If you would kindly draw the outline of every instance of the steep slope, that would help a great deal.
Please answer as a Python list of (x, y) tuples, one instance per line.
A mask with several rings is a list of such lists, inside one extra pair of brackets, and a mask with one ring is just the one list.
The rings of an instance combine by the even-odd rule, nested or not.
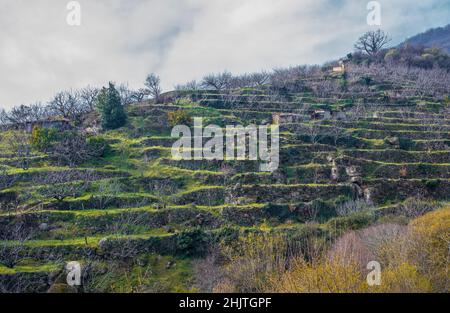
[[(219, 242), (229, 242), (243, 233), (265, 231), (288, 233), (299, 240), (313, 236), (332, 238), (350, 229), (360, 229), (378, 220), (412, 214), (403, 205), (405, 200), (418, 197), (447, 202), (450, 194), (450, 118), (443, 99), (430, 95), (415, 96), (416, 87), (409, 81), (382, 81), (374, 76), (368, 82), (368, 68), (348, 65), (346, 75), (326, 72), (326, 78), (298, 77), (296, 85), (319, 84), (319, 93), (329, 84), (356, 88), (351, 92), (335, 89), (320, 95), (312, 90), (275, 92), (270, 86), (217, 91), (209, 90), (174, 92), (169, 103), (137, 103), (128, 107), (129, 122), (125, 127), (101, 134), (111, 145), (111, 152), (102, 158), (71, 168), (54, 165), (48, 155), (31, 156), (28, 169), (22, 169), (16, 160), (10, 157), (13, 152), (6, 142), (0, 142), (0, 165), (5, 171), (1, 179), (15, 182), (0, 192), (0, 273), (0, 286), (9, 291), (44, 291), (51, 286), (58, 291), (58, 279), (64, 280), (63, 268), (67, 261), (80, 261), (88, 271), (83, 291), (194, 291), (192, 258), (203, 256), (208, 248)], [(215, 124), (220, 126), (277, 123), (280, 127), (280, 168), (272, 174), (258, 171), (259, 162), (243, 161), (174, 160), (170, 149), (175, 139), (170, 136), (171, 126), (167, 116), (174, 111), (183, 111), (192, 117), (204, 117), (204, 125)], [(88, 167), (94, 170), (83, 192), (59, 201), (45, 196), (49, 181), (41, 177), (54, 172), (74, 171), (81, 177)], [(312, 118), (311, 112), (321, 109), (340, 113), (333, 119)], [(11, 212), (5, 204), (12, 199), (22, 202), (21, 210)], [(17, 230), (28, 236), (17, 237)], [(70, 180), (62, 185), (78, 183)]]
[(406, 40), (402, 45), (408, 44), (417, 45), (421, 45), (427, 47), (438, 47), (444, 50), (448, 53), (450, 53), (450, 23), (448, 26), (431, 29), (423, 33), (414, 36)]

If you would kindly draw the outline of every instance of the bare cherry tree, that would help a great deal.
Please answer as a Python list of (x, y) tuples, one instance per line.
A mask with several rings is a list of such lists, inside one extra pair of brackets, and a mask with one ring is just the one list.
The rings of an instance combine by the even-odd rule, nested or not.
[(45, 199), (51, 198), (60, 202), (69, 197), (75, 197), (79, 196), (89, 188), (90, 183), (95, 177), (94, 171), (86, 171), (81, 174), (75, 171), (52, 171), (45, 175), (45, 177), (40, 177), (35, 179), (37, 184), (42, 184), (44, 181), (46, 185), (38, 189), (38, 193)]
[(0, 118), (0, 124), (12, 124), (17, 127), (21, 127), (28, 122), (36, 121), (50, 116), (49, 108), (39, 103), (29, 105), (23, 105), (17, 106), (13, 108), (8, 112), (3, 109)]
[(310, 141), (313, 145), (315, 145), (324, 137), (325, 133), (322, 129), (322, 121), (313, 121), (310, 123), (306, 124), (302, 124), (300, 128), (300, 133), (308, 136)]
[[(12, 219), (8, 226), (7, 231), (6, 229), (0, 233), (0, 263), (9, 268), (14, 268), (19, 261), (23, 259), (22, 252), (23, 252), (25, 243), (29, 240), (33, 238), (34, 233), (30, 227), (27, 227), (26, 221), (20, 216), (17, 216), (12, 218)], [(10, 244), (4, 242), (10, 240), (14, 240), (14, 243)]]
[(16, 176), (14, 175), (8, 175), (8, 172), (6, 167), (0, 167), (0, 191), (11, 187), (13, 185), (16, 180)]
[(16, 166), (26, 170), (29, 168), (29, 159), (31, 155), (30, 137), (24, 130), (18, 130), (13, 132), (7, 141), (16, 161)]
[(336, 207), (336, 211), (339, 216), (346, 216), (360, 212), (369, 210), (373, 209), (373, 204), (369, 201), (359, 199), (357, 200), (351, 200), (341, 204), (340, 205)]
[(89, 108), (90, 111), (94, 111), (95, 107), (96, 100), (100, 91), (98, 88), (91, 87), (89, 84), (87, 87), (83, 88), (79, 91), (79, 96), (85, 107)]
[(49, 106), (52, 111), (54, 115), (58, 115), (68, 119), (78, 124), (82, 123), (82, 118), (85, 113), (89, 112), (89, 107), (84, 102), (80, 100), (80, 96), (79, 93), (72, 91), (61, 91), (63, 92), (58, 92), (50, 102)]
[(367, 32), (359, 38), (354, 47), (359, 51), (366, 52), (370, 57), (375, 55), (388, 44), (391, 40), (388, 35), (380, 29), (374, 31), (369, 31)]
[(264, 71), (263, 72), (255, 73), (250, 74), (250, 79), (254, 87), (260, 87), (267, 83), (269, 83), (268, 82), (270, 78), (270, 74)]
[(195, 79), (184, 84), (178, 85), (175, 86), (175, 90), (181, 91), (186, 90), (193, 91), (202, 89), (201, 83), (200, 85)]
[(157, 75), (153, 73), (152, 73), (147, 76), (145, 83), (145, 85), (147, 89), (149, 95), (153, 97), (156, 101), (160, 99), (159, 98), (162, 92), (161, 83), (160, 77)]
[(121, 100), (122, 104), (125, 106), (127, 106), (133, 103), (134, 101), (134, 95), (135, 95), (133, 90), (129, 88), (128, 83), (121, 83), (121, 84), (116, 87), (116, 88), (119, 93)]
[(67, 165), (73, 167), (82, 163), (86, 161), (90, 158), (96, 155), (95, 151), (92, 151), (92, 146), (89, 146), (86, 137), (82, 134), (75, 131), (68, 131), (51, 147), (50, 152), (50, 156), (60, 165)]
[(133, 102), (142, 102), (148, 94), (148, 90), (147, 90), (143, 88), (136, 90), (132, 92), (131, 98)]
[(335, 147), (338, 143), (340, 139), (345, 138), (347, 135), (344, 125), (345, 126), (343, 122), (337, 119), (332, 119), (328, 129), (327, 131), (328, 135), (332, 137)]
[(229, 88), (231, 84), (233, 77), (231, 73), (227, 72), (222, 72), (224, 73), (214, 74), (210, 74), (204, 77), (201, 84), (205, 89), (211, 89), (220, 91)]

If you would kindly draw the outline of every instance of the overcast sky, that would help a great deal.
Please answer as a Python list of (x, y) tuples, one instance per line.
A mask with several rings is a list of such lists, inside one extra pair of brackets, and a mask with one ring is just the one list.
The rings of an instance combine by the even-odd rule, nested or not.
[[(360, 34), (376, 27), (367, 25), (367, 1), (363, 0), (86, 0), (78, 0), (81, 5), (81, 26), (69, 26), (66, 20), (68, 12), (66, 0), (0, 0), (0, 108), (9, 108), (16, 105), (48, 100), (56, 91), (89, 85), (102, 86), (109, 81), (126, 82), (133, 88), (141, 88), (147, 73), (154, 72), (160, 75), (165, 90), (170, 90), (176, 84), (200, 78), (205, 74), (226, 70), (237, 73), (302, 64), (318, 64), (341, 57), (352, 50), (353, 44)], [(450, 0), (380, 0), (382, 28), (390, 34), (395, 45), (408, 37), (431, 28), (448, 24), (450, 19)]]

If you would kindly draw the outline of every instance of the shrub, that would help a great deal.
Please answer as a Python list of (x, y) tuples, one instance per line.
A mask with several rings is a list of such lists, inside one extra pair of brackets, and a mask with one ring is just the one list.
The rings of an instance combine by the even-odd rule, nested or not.
[(400, 207), (400, 211), (399, 213), (403, 214), (408, 217), (415, 218), (423, 215), (429, 212), (434, 210), (438, 207), (438, 203), (435, 203), (437, 202), (431, 200), (427, 200), (415, 197), (413, 197), (405, 200), (403, 204)]
[(430, 279), (434, 291), (441, 292), (448, 292), (450, 289), (450, 281), (448, 273), (449, 259), (450, 225), (450, 207), (437, 210), (416, 219), (410, 224), (412, 236), (411, 242), (413, 242), (414, 250), (410, 251), (410, 256), (422, 274), (423, 273)]
[(381, 285), (374, 288), (374, 291), (380, 292), (401, 293), (413, 293), (417, 292), (424, 293), (431, 292), (432, 288), (431, 284), (428, 278), (420, 272), (418, 268), (414, 265), (407, 262), (406, 262), (394, 267), (389, 267), (382, 271), (382, 280)]
[(263, 292), (267, 283), (271, 273), (284, 271), (287, 263), (288, 249), (288, 243), (285, 236), (268, 233), (252, 233), (241, 237), (232, 244), (222, 245), (221, 249), (223, 256), (227, 261), (227, 264), (222, 268), (224, 277), (221, 282), (217, 285), (214, 291), (219, 292)]
[(399, 138), (399, 145), (400, 149), (410, 151), (410, 150), (414, 150), (416, 147), (416, 143), (412, 140), (408, 138)]
[[(328, 253), (310, 254), (307, 259), (304, 254), (291, 254), (292, 248), (285, 237), (271, 234), (253, 234), (243, 238), (232, 245), (227, 245), (223, 250), (228, 262), (224, 267), (224, 277), (213, 291), (226, 292), (355, 292), (448, 292), (450, 284), (448, 276), (448, 243), (450, 239), (450, 208), (445, 208), (425, 215), (415, 220), (408, 226), (392, 224), (381, 224), (358, 231), (352, 231), (339, 238)], [(366, 279), (368, 272), (366, 267), (369, 260), (378, 260), (382, 266), (380, 286), (369, 286)], [(302, 250), (310, 250), (311, 241), (301, 243)]]
[(307, 212), (312, 213), (313, 220), (321, 221), (325, 221), (331, 218), (336, 216), (336, 212), (335, 207), (331, 204), (322, 200), (323, 199), (314, 199), (309, 206), (310, 208)]
[(346, 264), (337, 259), (315, 263), (309, 263), (298, 257), (293, 263), (291, 269), (280, 276), (274, 275), (270, 278), (270, 283), (266, 285), (266, 291), (272, 292), (291, 293), (302, 293), (307, 292), (322, 293), (349, 292), (353, 293), (358, 292), (365, 292), (368, 287), (356, 264)]
[(178, 125), (191, 125), (192, 123), (192, 119), (189, 115), (187, 111), (183, 110), (176, 110), (178, 111), (170, 112), (168, 114), (168, 118), (169, 122), (172, 127)]
[(35, 126), (32, 131), (31, 142), (34, 147), (39, 150), (47, 150), (56, 139), (57, 137), (57, 132), (55, 129), (51, 128), (44, 128), (37, 126)]
[(94, 137), (89, 137), (87, 140), (88, 147), (91, 152), (92, 156), (99, 157), (103, 157), (107, 155), (111, 152), (111, 148), (108, 142), (104, 137), (96, 136)]
[(66, 131), (58, 135), (58, 138), (53, 145), (50, 152), (51, 156), (57, 161), (59, 165), (67, 165), (71, 167), (78, 165), (86, 161), (92, 157), (90, 148), (89, 149), (85, 135), (75, 130)]
[(336, 211), (339, 216), (347, 216), (356, 213), (366, 211), (373, 209), (373, 204), (364, 200), (357, 199), (359, 200), (351, 200), (343, 203), (337, 206)]
[(208, 241), (205, 233), (201, 228), (196, 228), (192, 230), (185, 230), (178, 236), (177, 245), (179, 250), (183, 255), (190, 256), (194, 256), (203, 255), (207, 250), (207, 245)]
[(448, 94), (446, 97), (445, 95), (444, 102), (447, 107), (449, 107), (450, 105), (450, 97)]
[(335, 236), (339, 236), (347, 231), (361, 229), (369, 225), (375, 221), (375, 215), (370, 212), (361, 212), (343, 217), (338, 217), (330, 219), (326, 224), (326, 228)]
[(439, 179), (432, 179), (430, 180), (426, 180), (425, 182), (425, 186), (428, 190), (432, 191), (436, 190), (439, 186), (441, 182), (441, 180)]
[(370, 76), (363, 76), (362, 78), (361, 76), (361, 80), (366, 86), (370, 86), (373, 80), (374, 79)]

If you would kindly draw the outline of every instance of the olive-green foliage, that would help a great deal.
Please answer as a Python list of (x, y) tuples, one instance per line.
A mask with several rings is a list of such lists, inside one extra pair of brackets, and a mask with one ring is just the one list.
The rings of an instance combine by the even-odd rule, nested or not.
[(179, 251), (183, 254), (187, 256), (200, 255), (204, 254), (207, 250), (207, 246), (208, 240), (206, 235), (204, 231), (200, 228), (196, 228), (192, 230), (186, 230), (181, 233), (178, 238), (178, 242), (177, 243)]
[(171, 126), (182, 125), (188, 125), (192, 124), (192, 119), (189, 115), (187, 111), (183, 110), (176, 110), (178, 111), (170, 112), (169, 111), (168, 116), (169, 122)]
[(48, 149), (51, 145), (53, 141), (57, 139), (57, 132), (55, 129), (51, 128), (44, 128), (37, 126), (35, 126), (32, 131), (31, 142), (34, 147), (39, 150), (44, 150)]
[(414, 150), (415, 146), (416, 148), (416, 144), (413, 140), (406, 138), (399, 138), (399, 143), (400, 149), (405, 150)]
[(425, 185), (428, 190), (432, 191), (436, 190), (439, 186), (441, 182), (441, 180), (439, 179), (428, 179), (430, 180), (425, 180)]
[(369, 225), (374, 222), (376, 218), (373, 213), (369, 212), (361, 212), (343, 217), (338, 217), (330, 219), (326, 224), (327, 229), (335, 236), (338, 236), (349, 230), (354, 230), (361, 229)]
[(108, 142), (104, 137), (98, 136), (88, 137), (87, 142), (88, 146), (93, 156), (99, 157), (103, 157), (108, 155), (111, 151), (111, 147)]

